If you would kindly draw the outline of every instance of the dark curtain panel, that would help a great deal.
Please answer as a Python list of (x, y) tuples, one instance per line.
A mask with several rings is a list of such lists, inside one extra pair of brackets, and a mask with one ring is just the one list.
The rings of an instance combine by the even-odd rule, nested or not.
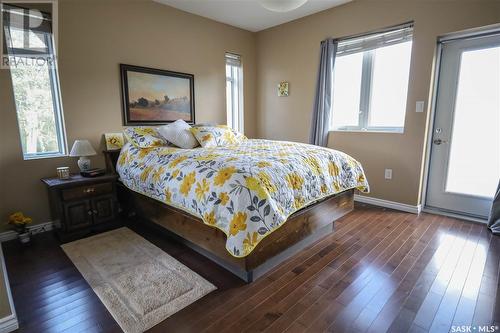
[(328, 133), (330, 126), (330, 119), (332, 103), (333, 67), (334, 69), (335, 58), (337, 47), (337, 42), (332, 39), (328, 39), (321, 42), (320, 51), (320, 59), (317, 82), (311, 129), (310, 138), (310, 143), (312, 144), (326, 147), (328, 142)]

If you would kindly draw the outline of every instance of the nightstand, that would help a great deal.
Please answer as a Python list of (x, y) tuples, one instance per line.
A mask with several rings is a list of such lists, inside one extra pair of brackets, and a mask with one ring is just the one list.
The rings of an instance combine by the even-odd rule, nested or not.
[(91, 178), (86, 178), (79, 175), (72, 175), (70, 179), (66, 180), (61, 180), (57, 178), (45, 178), (41, 180), (48, 188), (52, 219), (60, 221), (60, 226), (56, 230), (58, 237), (64, 242), (80, 238), (91, 233), (101, 231), (112, 228), (119, 225), (118, 218), (118, 202), (116, 192), (116, 183), (118, 176), (113, 174), (107, 174), (102, 176)]

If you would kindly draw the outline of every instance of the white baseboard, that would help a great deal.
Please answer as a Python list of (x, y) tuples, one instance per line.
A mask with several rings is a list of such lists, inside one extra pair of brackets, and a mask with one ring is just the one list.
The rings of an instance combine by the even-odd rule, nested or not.
[(7, 294), (9, 306), (12, 313), (8, 316), (0, 319), (0, 333), (8, 333), (18, 329), (19, 327), (18, 321), (11, 292), (10, 288), (10, 284), (8, 279), (8, 275), (4, 259), (3, 252), (1, 244), (0, 245), (0, 264), (2, 268), (3, 274), (4, 279), (3, 280), (4, 286)]
[[(52, 220), (48, 222), (42, 223), (31, 226), (28, 227), (28, 231), (33, 235), (43, 232), (49, 231), (53, 229), (55, 224)], [(17, 238), (17, 232), (16, 232), (12, 230), (8, 231), (0, 233), (0, 242), (3, 242), (12, 240)]]
[(16, 315), (8, 315), (10, 316), (0, 319), (0, 333), (8, 333), (18, 329), (19, 327), (18, 321)]
[(415, 206), (402, 203), (375, 198), (355, 194), (354, 199), (355, 201), (369, 204), (382, 207), (398, 210), (415, 214), (420, 214), (421, 210), (421, 205), (417, 205)]
[(476, 223), (487, 224), (488, 224), (488, 222), (487, 218), (481, 218), (454, 213), (441, 210), (429, 207), (423, 207), (422, 211), (427, 213), (446, 216), (468, 221)]

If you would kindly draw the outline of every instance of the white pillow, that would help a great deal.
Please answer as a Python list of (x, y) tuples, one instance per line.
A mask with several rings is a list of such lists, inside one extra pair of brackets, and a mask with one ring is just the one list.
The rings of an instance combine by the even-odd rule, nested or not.
[(158, 132), (168, 141), (177, 146), (184, 149), (191, 149), (198, 146), (199, 143), (191, 132), (190, 130), (191, 126), (181, 119), (180, 119), (170, 124), (165, 125), (158, 128)]

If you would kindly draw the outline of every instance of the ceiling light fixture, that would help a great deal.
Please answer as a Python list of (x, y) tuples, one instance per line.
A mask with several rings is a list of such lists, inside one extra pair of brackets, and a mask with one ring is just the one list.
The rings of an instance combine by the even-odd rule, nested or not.
[(271, 11), (280, 12), (286, 12), (291, 11), (300, 7), (305, 4), (308, 0), (260, 0), (260, 4), (265, 8)]

